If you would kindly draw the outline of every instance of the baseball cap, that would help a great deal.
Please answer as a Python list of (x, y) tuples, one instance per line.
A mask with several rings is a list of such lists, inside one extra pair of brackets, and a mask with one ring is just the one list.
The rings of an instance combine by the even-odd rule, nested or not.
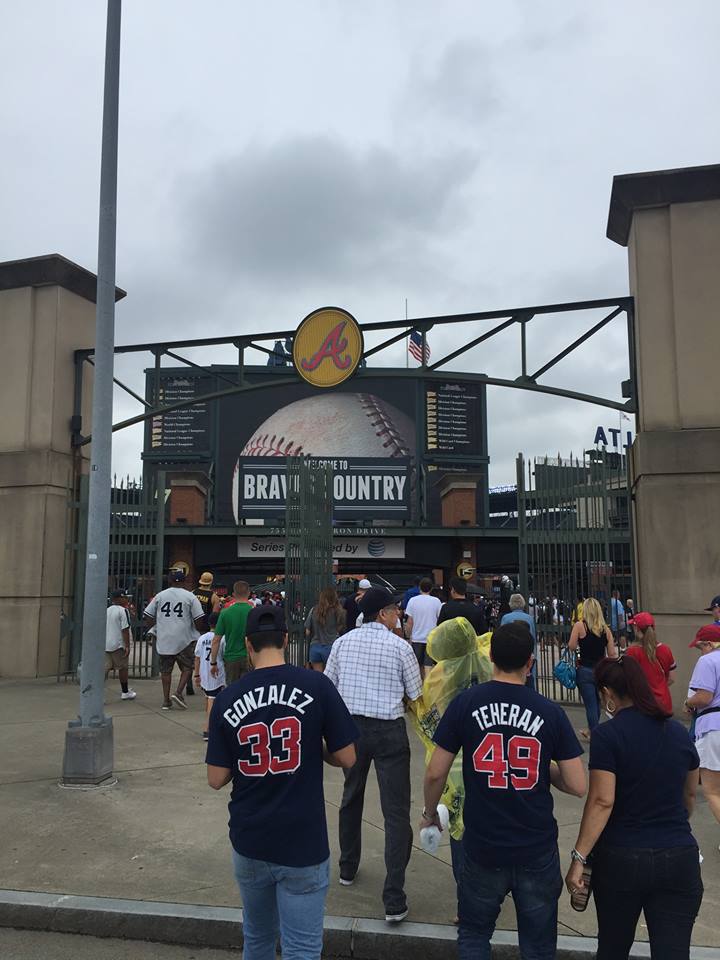
[(698, 630), (694, 639), (690, 642), (689, 647), (697, 647), (699, 643), (705, 642), (715, 644), (720, 643), (720, 626), (715, 624), (709, 624), (702, 627)]
[(705, 608), (707, 612), (711, 612), (714, 607), (720, 606), (720, 595), (716, 595), (712, 600), (707, 608)]
[(393, 604), (393, 596), (385, 589), (381, 587), (370, 587), (364, 595), (358, 602), (358, 606), (364, 617), (374, 616), (383, 609)]
[(264, 632), (279, 632), (283, 633), (287, 632), (286, 622), (283, 608), (271, 605), (261, 605), (252, 608), (248, 614), (245, 632), (247, 636)]
[(113, 590), (111, 594), (111, 599), (115, 600), (117, 599), (124, 598), (125, 594), (123, 590)]
[(643, 630), (649, 627), (655, 627), (654, 617), (649, 612), (639, 612), (629, 619), (628, 623)]
[(181, 569), (172, 569), (170, 572), (170, 577), (171, 581), (176, 582), (183, 582), (186, 578), (185, 572)]
[(213, 574), (209, 572), (205, 572), (201, 574), (199, 579), (199, 583), (204, 586), (212, 586), (214, 579)]
[(359, 581), (358, 587), (359, 589), (368, 590), (372, 588), (371, 582), (368, 579), (364, 578)]

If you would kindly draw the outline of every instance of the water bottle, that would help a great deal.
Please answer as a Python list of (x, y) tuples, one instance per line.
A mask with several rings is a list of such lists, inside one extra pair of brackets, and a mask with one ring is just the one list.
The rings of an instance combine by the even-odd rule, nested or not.
[[(435, 824), (424, 828), (420, 832), (420, 840), (422, 851), (435, 855), (439, 847), (441, 836), (441, 832)], [(439, 818), (443, 831), (448, 830), (449, 820), (449, 812), (447, 806), (443, 804), (439, 804), (437, 809)]]

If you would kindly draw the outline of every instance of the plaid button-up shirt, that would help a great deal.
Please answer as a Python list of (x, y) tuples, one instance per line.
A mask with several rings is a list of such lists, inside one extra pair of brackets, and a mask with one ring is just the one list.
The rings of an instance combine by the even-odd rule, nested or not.
[(352, 630), (335, 640), (325, 667), (325, 674), (337, 688), (351, 714), (385, 720), (393, 720), (404, 716), (403, 697), (413, 701), (421, 695), (422, 680), (416, 656), (410, 644), (389, 631), (381, 623), (371, 622)]

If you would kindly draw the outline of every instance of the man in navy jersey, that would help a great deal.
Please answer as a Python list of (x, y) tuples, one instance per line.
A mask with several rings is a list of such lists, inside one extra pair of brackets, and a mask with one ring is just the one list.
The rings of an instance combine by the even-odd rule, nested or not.
[(329, 879), (329, 851), (323, 789), (323, 761), (348, 769), (355, 763), (355, 742), (360, 735), (336, 688), (322, 673), (305, 670), (285, 663), (287, 635), (283, 609), (266, 605), (252, 609), (247, 619), (246, 646), (254, 670), (240, 678), (216, 697), (209, 724), (209, 741), (206, 759), (209, 785), (218, 790), (232, 780), (229, 824), (235, 874), (243, 903), (244, 960), (275, 960), (275, 945), (280, 934), (283, 960), (319, 960), (322, 948), (323, 914)]
[(437, 806), (455, 755), (462, 749), (465, 792), (462, 881), (460, 885), (458, 946), (460, 960), (490, 960), (490, 942), (503, 901), (511, 892), (517, 915), (520, 954), (523, 960), (550, 960), (556, 956), (558, 900), (562, 887), (551, 787), (579, 797), (586, 792), (586, 775), (580, 758), (583, 752), (564, 710), (524, 685), (533, 662), (533, 640), (524, 623), (511, 623), (495, 630), (491, 643), (493, 679), (462, 692), (450, 703), (434, 735), (436, 746), (426, 772), (421, 827), (438, 824)]

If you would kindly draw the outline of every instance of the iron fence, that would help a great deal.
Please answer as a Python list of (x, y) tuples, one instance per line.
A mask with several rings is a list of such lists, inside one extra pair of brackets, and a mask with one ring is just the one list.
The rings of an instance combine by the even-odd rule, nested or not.
[(593, 449), (579, 458), (562, 459), (538, 458), (526, 461), (521, 454), (517, 461), (520, 590), (527, 593), (530, 610), (536, 621), (538, 640), (538, 690), (544, 695), (562, 702), (579, 702), (578, 691), (568, 691), (555, 679), (553, 670), (567, 644), (580, 601), (589, 597), (597, 598), (607, 613), (612, 593), (616, 588), (624, 599), (632, 595), (632, 560), (629, 489), (626, 456)]
[[(162, 588), (165, 514), (165, 473), (158, 470), (154, 485), (146, 486), (139, 480), (114, 478), (111, 495), (110, 546), (108, 577), (108, 599), (113, 590), (122, 590), (127, 596), (131, 631), (130, 676), (136, 678), (157, 676), (157, 657), (152, 640), (145, 631), (142, 622), (142, 613), (152, 596)], [(86, 547), (87, 477), (81, 477), (76, 491), (69, 491), (64, 577), (73, 577), (73, 600), (71, 609), (62, 611), (58, 676), (73, 676), (77, 672), (82, 644), (83, 600)]]
[(308, 653), (305, 632), (305, 621), (321, 589), (333, 583), (332, 536), (332, 467), (303, 457), (288, 457), (287, 462), (288, 490), (286, 503), (285, 608), (289, 634), (288, 661), (301, 666), (308, 662)]

